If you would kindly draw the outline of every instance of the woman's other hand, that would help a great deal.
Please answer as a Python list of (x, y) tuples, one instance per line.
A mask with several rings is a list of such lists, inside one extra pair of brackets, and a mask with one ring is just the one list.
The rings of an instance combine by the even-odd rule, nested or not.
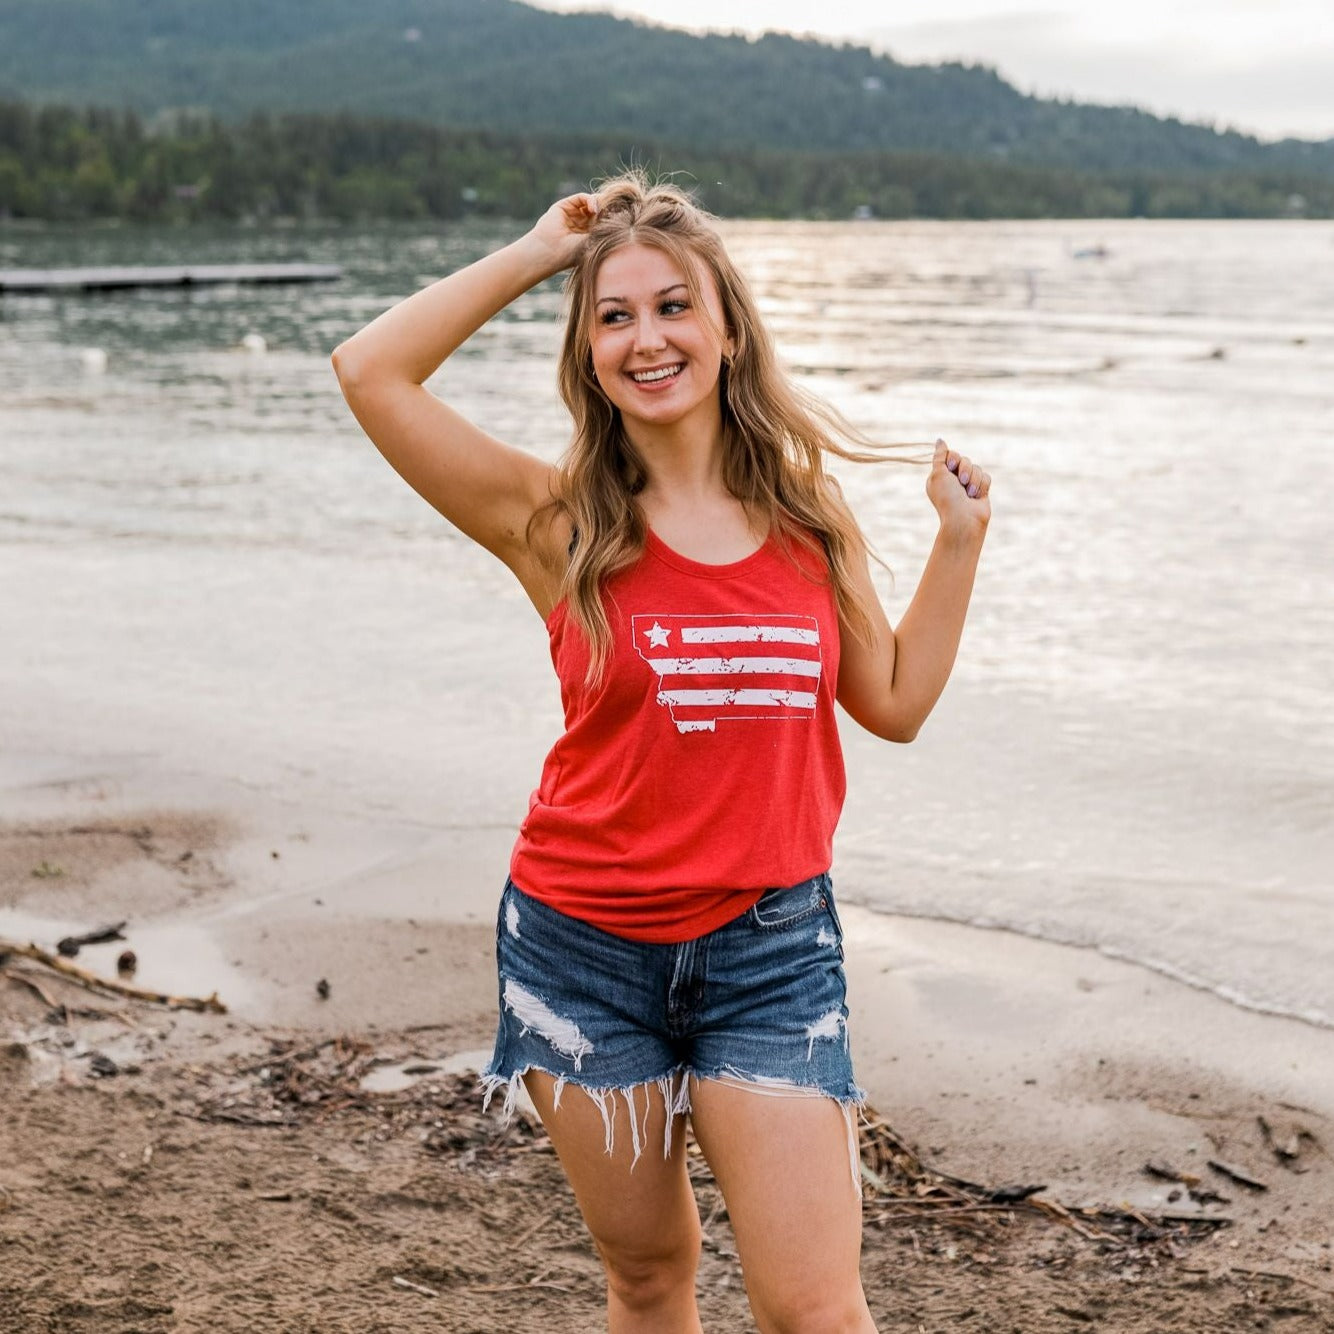
[(968, 458), (949, 448), (943, 440), (937, 440), (931, 470), (926, 485), (928, 497), (937, 511), (942, 525), (985, 530), (991, 515), (989, 492), (991, 477)]
[(580, 193), (558, 200), (546, 211), (530, 231), (530, 237), (541, 244), (550, 254), (553, 274), (569, 268), (576, 260), (598, 211), (598, 198), (594, 193)]

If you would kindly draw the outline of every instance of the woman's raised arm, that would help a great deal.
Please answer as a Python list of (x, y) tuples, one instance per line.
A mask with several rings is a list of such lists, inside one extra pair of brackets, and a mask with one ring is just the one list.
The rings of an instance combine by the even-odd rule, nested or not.
[(424, 381), (483, 324), (537, 283), (570, 266), (597, 208), (595, 195), (576, 195), (559, 201), (519, 240), (403, 300), (340, 345), (331, 356), (345, 399), (368, 436), (399, 474), (448, 520), (510, 566), (543, 614), (549, 612), (551, 553), (531, 550), (526, 536), (530, 518), (550, 498), (551, 465), (491, 437), (425, 389)]
[(873, 609), (874, 635), (869, 645), (843, 629), (837, 699), (850, 716), (866, 729), (889, 741), (912, 742), (944, 689), (955, 662), (990, 513), (990, 475), (938, 441), (927, 485), (928, 494), (941, 519), (937, 536), (913, 598), (894, 631), (875, 596), (868, 565), (859, 565), (856, 576)]

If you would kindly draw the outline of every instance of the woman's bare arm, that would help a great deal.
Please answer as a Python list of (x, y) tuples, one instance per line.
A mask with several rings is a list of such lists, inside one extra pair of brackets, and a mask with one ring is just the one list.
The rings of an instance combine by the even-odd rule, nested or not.
[(899, 742), (912, 741), (942, 693), (955, 662), (990, 513), (990, 476), (938, 443), (927, 488), (940, 517), (940, 527), (916, 591), (896, 630), (892, 629), (876, 597), (868, 566), (858, 567), (858, 583), (875, 611), (872, 643), (865, 644), (845, 626), (842, 635), (837, 699), (853, 719), (876, 735)]
[(530, 550), (527, 537), (529, 519), (550, 497), (552, 465), (489, 436), (427, 390), (423, 382), (483, 324), (536, 284), (571, 264), (596, 209), (595, 197), (582, 195), (560, 201), (521, 239), (403, 300), (340, 345), (331, 358), (343, 393), (363, 429), (399, 474), (446, 518), (512, 568), (544, 615), (550, 606), (549, 552)]

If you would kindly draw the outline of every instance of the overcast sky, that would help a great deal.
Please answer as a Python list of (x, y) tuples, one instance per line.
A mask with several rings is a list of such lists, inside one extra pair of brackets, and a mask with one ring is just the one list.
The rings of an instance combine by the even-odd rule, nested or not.
[(1313, 139), (1334, 138), (1334, 0), (1116, 0), (1035, 0), (1027, 7), (1012, 0), (847, 0), (821, 6), (801, 0), (539, 0), (545, 9), (603, 9), (678, 27), (757, 32), (773, 29), (867, 42), (908, 63), (961, 59), (991, 64), (1022, 91), (1102, 102), (1129, 103), (1163, 114), (1239, 128), (1270, 139), (1291, 135)]

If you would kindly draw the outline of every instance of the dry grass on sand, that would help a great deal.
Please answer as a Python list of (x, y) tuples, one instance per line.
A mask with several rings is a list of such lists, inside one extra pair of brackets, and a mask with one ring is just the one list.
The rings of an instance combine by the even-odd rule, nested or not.
[[(52, 1007), (35, 992), (29, 963), (10, 959), (0, 978), (0, 1031), (27, 1035), (0, 1048), (0, 1329), (28, 1334), (157, 1334), (192, 1330), (382, 1334), (401, 1331), (587, 1331), (602, 1328), (602, 1277), (570, 1194), (541, 1129), (521, 1120), (505, 1130), (479, 1109), (474, 1078), (426, 1071), (406, 1090), (378, 1095), (361, 1091), (360, 1077), (377, 1063), (436, 1048), (448, 1033), (378, 1033), (376, 1043), (239, 1029), (211, 1046), (199, 1039), (210, 1017), (173, 1015), (95, 998), (59, 977), (40, 978)], [(1334, 1330), (1334, 1278), (1267, 1264), (1263, 1251), (1233, 1247), (1227, 1228), (1119, 1212), (1070, 1214), (1014, 1190), (998, 1193), (934, 1173), (886, 1125), (876, 1123), (862, 1135), (867, 1185), (864, 1273), (871, 1309), (883, 1331), (1115, 1331), (1119, 1334)], [(706, 1329), (752, 1329), (723, 1203), (702, 1160), (690, 1160), (707, 1237), (698, 1282)], [(116, 1026), (133, 1035), (136, 1058), (93, 1062), (94, 1044)]]

